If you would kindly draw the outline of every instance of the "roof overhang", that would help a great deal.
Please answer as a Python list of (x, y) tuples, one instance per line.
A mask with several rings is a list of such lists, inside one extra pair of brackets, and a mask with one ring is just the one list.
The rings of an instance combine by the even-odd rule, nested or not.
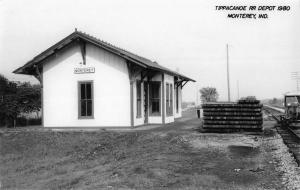
[(300, 92), (289, 92), (287, 93), (283, 94), (286, 96), (300, 96)]
[(163, 72), (179, 78), (182, 80), (196, 82), (196, 81), (190, 78), (176, 72), (170, 70), (158, 64), (147, 59), (143, 58), (125, 50), (112, 45), (106, 42), (100, 40), (87, 34), (80, 32), (76, 30), (76, 31), (71, 34), (52, 46), (41, 53), (28, 62), (23, 66), (22, 66), (12, 72), (16, 74), (20, 74), (35, 75), (35, 67), (39, 66), (39, 65), (43, 64), (44, 60), (53, 55), (75, 41), (83, 41), (94, 45), (105, 50), (123, 58), (128, 61), (133, 63), (143, 68), (146, 68), (152, 70)]

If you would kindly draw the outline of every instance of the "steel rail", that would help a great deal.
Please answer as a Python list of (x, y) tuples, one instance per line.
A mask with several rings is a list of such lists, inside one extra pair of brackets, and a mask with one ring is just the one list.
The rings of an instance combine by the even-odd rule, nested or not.
[[(277, 108), (272, 109), (274, 108), (270, 106), (263, 106), (263, 109), (270, 114), (271, 114), (271, 115), (278, 123), (279, 125), (280, 123), (280, 127), (289, 131), (292, 135), (296, 137), (299, 142), (300, 142), (300, 135), (295, 132), (295, 130), (293, 130), (290, 126), (286, 125), (284, 125), (281, 123), (280, 116), (279, 119), (277, 114), (277, 116), (273, 113), (275, 112), (283, 114), (284, 113), (280, 112)], [(273, 111), (270, 111), (271, 110)]]

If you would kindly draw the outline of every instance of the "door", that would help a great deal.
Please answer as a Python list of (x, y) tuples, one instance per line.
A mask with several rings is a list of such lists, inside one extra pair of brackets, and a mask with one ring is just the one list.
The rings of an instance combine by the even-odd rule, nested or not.
[(144, 91), (143, 95), (144, 93), (144, 99), (143, 97), (144, 103), (144, 122), (145, 124), (148, 123), (148, 82), (144, 82)]

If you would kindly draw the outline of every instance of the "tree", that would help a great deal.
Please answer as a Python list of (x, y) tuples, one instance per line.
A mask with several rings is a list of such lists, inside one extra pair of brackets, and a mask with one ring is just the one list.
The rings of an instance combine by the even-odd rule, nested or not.
[(18, 82), (18, 83), (10, 81), (0, 74), (0, 126), (9, 126), (14, 125), (13, 123), (20, 114), (21, 113), (28, 113), (38, 111), (41, 109), (41, 90), (40, 85), (32, 85), (28, 82), (22, 83)]
[(16, 92), (16, 84), (13, 83), (9, 81), (2, 75), (0, 75), (0, 126), (8, 126), (8, 125), (12, 119), (16, 117), (17, 103), (16, 99), (14, 95)]
[(278, 99), (276, 98), (274, 98), (268, 102), (271, 104), (276, 105), (278, 103)]
[(33, 112), (40, 111), (41, 107), (41, 89), (40, 85), (31, 85), (30, 83), (26, 82), (24, 83), (20, 83), (17, 87), (17, 91), (18, 103), (19, 111), (21, 112), (28, 113)]
[(200, 90), (201, 95), (201, 99), (204, 103), (207, 102), (216, 102), (218, 98), (219, 95), (216, 89), (217, 88), (211, 87), (205, 87), (201, 89)]

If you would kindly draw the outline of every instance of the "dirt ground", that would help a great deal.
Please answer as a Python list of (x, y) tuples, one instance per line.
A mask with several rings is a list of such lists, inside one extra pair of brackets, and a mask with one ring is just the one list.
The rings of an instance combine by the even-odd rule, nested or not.
[[(294, 188), (288, 182), (285, 168), (279, 168), (282, 164), (280, 147), (285, 147), (273, 128), (274, 122), (269, 120), (264, 123), (265, 131), (260, 133), (234, 133), (227, 134), (201, 133), (199, 120), (195, 116), (194, 110), (185, 111), (183, 117), (176, 122), (162, 127), (151, 128), (150, 130), (118, 131), (106, 131), (102, 130), (86, 132), (80, 131), (56, 131), (15, 129), (17, 130), (2, 130), (0, 134), (0, 189), (287, 189)], [(290, 156), (285, 152), (286, 156)]]

